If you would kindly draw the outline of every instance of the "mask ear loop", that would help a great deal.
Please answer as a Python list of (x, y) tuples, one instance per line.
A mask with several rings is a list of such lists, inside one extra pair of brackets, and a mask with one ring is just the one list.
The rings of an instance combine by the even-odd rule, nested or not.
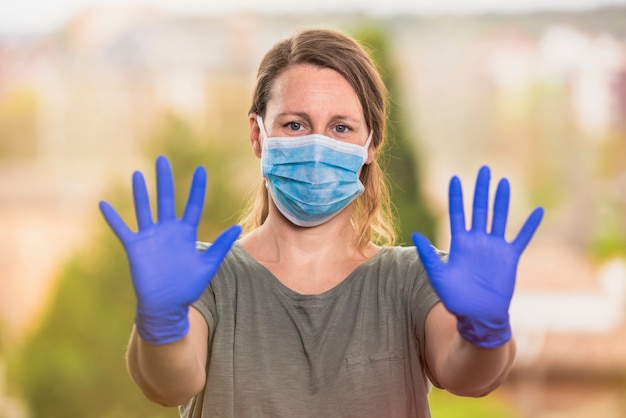
[(267, 133), (264, 126), (263, 120), (261, 116), (262, 115), (257, 115), (256, 119), (259, 127), (260, 132), (260, 136), (263, 138), (263, 142), (262, 146), (264, 146), (266, 141), (268, 137)]
[[(262, 145), (261, 143), (262, 149), (261, 162), (260, 166), (262, 177), (266, 177), (263, 174), (263, 160), (265, 156), (266, 152), (266, 145), (268, 136), (266, 131), (264, 125), (261, 115), (257, 115), (256, 119), (259, 127), (260, 133), (259, 139), (262, 140)], [(267, 178), (264, 178), (264, 184), (269, 193), (269, 183)]]
[(365, 151), (364, 160), (363, 162), (367, 161), (368, 156), (369, 152), (369, 147), (371, 143), (373, 135), (373, 131), (370, 131), (370, 133), (366, 142), (363, 147)]
[(365, 144), (364, 143), (364, 148), (368, 149), (370, 144), (371, 144), (372, 139), (373, 135), (373, 130), (370, 130), (370, 132), (367, 140)]

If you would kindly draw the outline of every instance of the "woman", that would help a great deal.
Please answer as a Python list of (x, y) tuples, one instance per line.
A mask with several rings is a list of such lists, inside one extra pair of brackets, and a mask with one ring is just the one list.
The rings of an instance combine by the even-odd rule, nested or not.
[(102, 213), (127, 250), (137, 301), (137, 313), (127, 353), (127, 365), (132, 378), (149, 399), (166, 406), (180, 405), (181, 417), (221, 416), (234, 417), (281, 416), (430, 417), (427, 399), (429, 382), (463, 396), (483, 396), (497, 387), (507, 375), (516, 353), (508, 318), (518, 259), (541, 221), (542, 209), (535, 209), (513, 243), (504, 240), (509, 197), (508, 181), (502, 179), (497, 188), (491, 230), (487, 231), (489, 169), (483, 166), (477, 178), (471, 229), (466, 230), (460, 183), (456, 177), (450, 182), (450, 214), (452, 239), (449, 257), (433, 249), (423, 235), (414, 234), (415, 247), (393, 247), (394, 233), (390, 223), (388, 196), (376, 157), (384, 142), (386, 94), (381, 79), (367, 53), (352, 38), (333, 30), (305, 30), (275, 45), (262, 60), (249, 116), (251, 149), (260, 158), (264, 182), (257, 199), (241, 222), (246, 232), (240, 240), (240, 226), (229, 227), (213, 244), (196, 246), (196, 234), (203, 204), (206, 176), (203, 168), (196, 169), (185, 212), (179, 220), (175, 215), (171, 168), (163, 156), (156, 161), (158, 221), (153, 222), (143, 176), (136, 172), (132, 180), (139, 232), (133, 234), (109, 204), (101, 202)]

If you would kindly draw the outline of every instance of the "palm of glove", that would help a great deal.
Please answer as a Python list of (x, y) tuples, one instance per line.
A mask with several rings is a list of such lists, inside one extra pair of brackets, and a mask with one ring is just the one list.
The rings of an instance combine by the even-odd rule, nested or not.
[(448, 310), (458, 317), (468, 317), (489, 318), (507, 312), (514, 289), (516, 272), (519, 256), (503, 238), (491, 236), (482, 232), (471, 231), (457, 235), (452, 241), (448, 261), (439, 268), (431, 268), (429, 274), (431, 284)]
[(179, 220), (169, 220), (151, 226), (144, 230), (139, 231), (125, 246), (130, 266), (132, 280), (137, 299), (138, 309), (149, 312), (153, 311), (170, 309), (189, 305), (199, 298), (220, 264), (208, 262), (196, 249), (196, 228), (192, 225)]
[(125, 248), (130, 266), (133, 285), (137, 299), (137, 314), (136, 321), (138, 332), (148, 342), (158, 344), (174, 341), (185, 335), (188, 329), (187, 311), (189, 305), (198, 299), (219, 268), (225, 256), (241, 232), (241, 228), (235, 225), (224, 231), (205, 252), (201, 253), (196, 249), (197, 231), (203, 207), (206, 184), (206, 173), (201, 167), (195, 171), (187, 204), (183, 215), (179, 220), (175, 213), (173, 180), (170, 165), (166, 158), (159, 157), (156, 164), (157, 172), (157, 197), (158, 221), (153, 223), (148, 194), (143, 175), (137, 171), (133, 176), (133, 194), (138, 227), (138, 231), (134, 234), (116, 212), (107, 202), (101, 202), (100, 207), (104, 217)]
[(494, 203), (492, 229), (487, 232), (488, 201), (490, 174), (488, 167), (482, 167), (478, 175), (474, 197), (472, 225), (468, 231), (465, 226), (462, 191), (459, 179), (455, 177), (451, 180), (449, 194), (450, 205), (451, 245), (448, 261), (444, 263), (437, 256), (427, 239), (422, 234), (414, 234), (413, 239), (433, 288), (448, 311), (456, 316), (460, 334), (474, 345), (485, 347), (495, 347), (507, 342), (511, 335), (508, 312), (515, 285), (516, 273), (519, 258), (539, 225), (544, 211), (540, 208), (535, 209), (525, 223), (517, 237), (510, 243), (505, 240), (505, 232), (510, 194), (508, 181), (504, 179), (499, 182)]

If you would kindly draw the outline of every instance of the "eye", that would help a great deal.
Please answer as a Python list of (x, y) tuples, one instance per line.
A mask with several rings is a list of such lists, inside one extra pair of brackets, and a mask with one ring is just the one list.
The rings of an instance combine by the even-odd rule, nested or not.
[(302, 125), (300, 123), (296, 122), (288, 122), (286, 125), (286, 127), (294, 131), (297, 131), (301, 129), (302, 127)]
[(335, 128), (336, 132), (341, 133), (346, 133), (350, 131), (350, 129), (348, 126), (344, 125), (337, 125)]

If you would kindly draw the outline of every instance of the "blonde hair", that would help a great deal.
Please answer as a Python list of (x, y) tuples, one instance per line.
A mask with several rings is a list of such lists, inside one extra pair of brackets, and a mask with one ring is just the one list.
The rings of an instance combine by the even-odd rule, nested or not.
[[(274, 80), (289, 66), (306, 64), (335, 70), (349, 82), (355, 91), (361, 104), (367, 124), (372, 133), (372, 144), (378, 156), (385, 141), (386, 129), (387, 90), (370, 56), (356, 40), (338, 31), (326, 29), (308, 29), (297, 32), (291, 37), (276, 44), (266, 53), (259, 66), (256, 85), (249, 113), (264, 116)], [(361, 249), (370, 242), (382, 245), (393, 245), (396, 241), (391, 202), (384, 174), (377, 159), (361, 168), (360, 179), (366, 190), (354, 201), (351, 217), (352, 224), (357, 234), (357, 245)], [(241, 217), (239, 222), (246, 232), (264, 224), (269, 210), (268, 193), (263, 181), (256, 194)]]

